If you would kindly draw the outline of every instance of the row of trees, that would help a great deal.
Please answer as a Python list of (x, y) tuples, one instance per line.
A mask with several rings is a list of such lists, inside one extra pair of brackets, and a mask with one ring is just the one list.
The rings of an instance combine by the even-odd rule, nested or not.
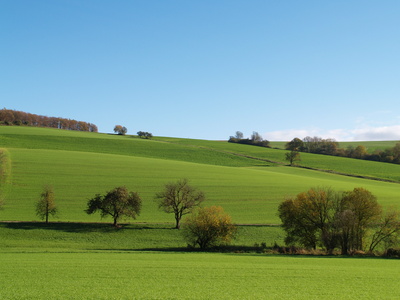
[(151, 139), (153, 137), (152, 133), (140, 131), (138, 131), (137, 134), (140, 138), (149, 139)]
[[(282, 226), (286, 233), (285, 242), (288, 246), (301, 246), (314, 249), (321, 246), (329, 253), (333, 253), (337, 248), (343, 254), (347, 254), (362, 251), (372, 252), (382, 245), (386, 249), (398, 244), (400, 236), (400, 214), (396, 209), (391, 209), (385, 212), (373, 194), (364, 188), (355, 188), (350, 191), (336, 192), (330, 188), (312, 188), (293, 197), (285, 199), (278, 207), (278, 214), (282, 222)], [(236, 233), (236, 228), (232, 223), (230, 216), (225, 213), (222, 208), (217, 206), (207, 207), (199, 207), (205, 199), (204, 193), (194, 188), (188, 184), (188, 180), (183, 179), (165, 185), (164, 189), (155, 195), (159, 208), (166, 212), (174, 215), (176, 229), (180, 229), (182, 216), (189, 215), (182, 223), (183, 234), (188, 244), (194, 247), (206, 248), (211, 246), (229, 243)], [(123, 186), (114, 189), (103, 195), (98, 194), (87, 202), (86, 214), (91, 214), (99, 212), (102, 218), (109, 216), (113, 217), (113, 225), (118, 228), (120, 219), (131, 218), (135, 219), (139, 216), (142, 205), (142, 201), (138, 193), (129, 191)], [(47, 223), (50, 215), (55, 215), (58, 211), (54, 201), (54, 192), (52, 188), (47, 186), (42, 192), (36, 208), (37, 215)]]
[(303, 139), (295, 138), (285, 145), (285, 149), (293, 151), (313, 153), (318, 154), (333, 155), (337, 156), (368, 160), (400, 164), (400, 143), (398, 143), (393, 147), (383, 150), (377, 150), (372, 153), (368, 153), (367, 149), (364, 145), (359, 145), (356, 147), (350, 146), (345, 149), (339, 147), (339, 143), (333, 139), (323, 139), (319, 137), (310, 137), (308, 136)]
[[(155, 195), (159, 208), (168, 213), (173, 213), (175, 220), (175, 228), (180, 230), (182, 217), (185, 215), (192, 214), (186, 218), (183, 227), (183, 234), (188, 244), (193, 247), (198, 246), (203, 249), (212, 246), (229, 243), (236, 233), (236, 228), (232, 223), (230, 216), (223, 211), (222, 207), (217, 206), (205, 207), (199, 208), (200, 204), (205, 200), (205, 196), (203, 192), (198, 190), (190, 185), (187, 179), (183, 179), (176, 182), (166, 184), (163, 190)], [(126, 219), (130, 218), (135, 219), (140, 215), (142, 204), (141, 198), (137, 192), (129, 192), (125, 186), (121, 186), (109, 191), (103, 195), (97, 194), (87, 202), (87, 209), (84, 211), (88, 214), (93, 214), (99, 212), (102, 218), (109, 216), (113, 217), (113, 226), (118, 227), (120, 219)], [(55, 202), (54, 192), (52, 186), (46, 186), (41, 194), (36, 206), (36, 215), (48, 224), (49, 216), (55, 216), (58, 212)]]
[(228, 142), (235, 143), (245, 144), (259, 146), (265, 147), (269, 147), (270, 142), (268, 140), (264, 140), (261, 135), (257, 132), (253, 132), (250, 138), (244, 138), (244, 136), (242, 132), (238, 131), (237, 130), (235, 136), (230, 136)]
[[(121, 135), (125, 135), (127, 133), (128, 129), (125, 127), (120, 125), (116, 125), (114, 128), (114, 132), (117, 134)], [(151, 139), (153, 137), (152, 133), (142, 131), (138, 131), (137, 134), (140, 138), (149, 139)]]
[(318, 246), (325, 248), (331, 254), (336, 248), (340, 249), (342, 254), (347, 254), (354, 251), (368, 251), (373, 252), (378, 246), (383, 244), (387, 248), (397, 243), (400, 235), (400, 215), (398, 211), (392, 209), (385, 213), (374, 195), (364, 188), (356, 188), (350, 191), (340, 193), (334, 191), (330, 188), (312, 188), (306, 192), (300, 193), (295, 197), (286, 199), (279, 205), (278, 212), (283, 228), (286, 233), (285, 244), (290, 245), (298, 245), (314, 249)]
[(50, 117), (28, 113), (20, 111), (11, 110), (4, 108), (0, 111), (0, 125), (15, 125), (20, 126), (20, 125), (40, 127), (45, 127), (81, 131), (98, 132), (98, 129), (96, 125), (91, 123), (69, 119), (56, 117)]

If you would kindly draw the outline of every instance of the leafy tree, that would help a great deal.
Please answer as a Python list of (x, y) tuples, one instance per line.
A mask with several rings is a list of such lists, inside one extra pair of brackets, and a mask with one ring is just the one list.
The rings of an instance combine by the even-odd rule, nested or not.
[(361, 145), (359, 145), (355, 148), (348, 148), (349, 153), (348, 157), (359, 159), (363, 159), (367, 154), (367, 150), (365, 146)]
[(299, 194), (294, 198), (285, 199), (279, 206), (278, 212), (283, 228), (286, 232), (285, 243), (290, 244), (298, 243), (306, 247), (314, 247), (319, 244), (325, 247), (330, 254), (335, 248), (340, 247), (343, 255), (353, 250), (365, 250), (367, 238), (371, 232), (369, 250), (372, 251), (381, 243), (393, 244), (400, 233), (400, 226), (399, 213), (393, 211), (383, 216), (381, 207), (377, 202), (375, 196), (364, 188), (355, 188), (351, 191), (340, 193), (335, 192), (328, 188), (313, 188), (308, 191)]
[(164, 190), (156, 194), (155, 198), (159, 200), (159, 208), (163, 210), (167, 213), (173, 213), (175, 218), (176, 223), (175, 228), (178, 229), (180, 228), (180, 223), (182, 216), (191, 213), (195, 207), (199, 206), (205, 199), (205, 194), (201, 191), (197, 191), (196, 189), (189, 185), (189, 181), (187, 179), (178, 180), (176, 183), (170, 183), (166, 184)]
[(353, 219), (352, 238), (349, 240), (350, 244), (348, 245), (350, 249), (360, 250), (364, 249), (364, 239), (366, 235), (368, 229), (380, 219), (382, 212), (381, 206), (377, 203), (377, 199), (372, 193), (367, 190), (363, 188), (355, 188), (351, 191), (343, 192), (343, 197), (341, 201), (341, 205), (340, 210), (343, 211), (348, 210), (352, 212)]
[(285, 155), (285, 159), (290, 162), (291, 167), (293, 165), (295, 161), (299, 161), (301, 160), (300, 158), (300, 154), (299, 152), (295, 150), (291, 150), (291, 151), (286, 153)]
[(191, 215), (186, 218), (184, 222), (183, 231), (186, 240), (190, 245), (194, 247), (197, 245), (202, 249), (223, 244), (227, 244), (234, 238), (236, 231), (236, 226), (232, 224), (231, 217), (223, 211), (223, 208), (219, 206), (208, 207), (200, 208)]
[(118, 221), (122, 218), (131, 218), (135, 219), (140, 213), (142, 202), (140, 196), (135, 192), (129, 192), (125, 186), (121, 186), (114, 189), (108, 192), (104, 195), (97, 194), (94, 198), (88, 200), (87, 207), (88, 208), (84, 211), (88, 214), (92, 214), (98, 211), (101, 213), (101, 217), (103, 218), (109, 215), (113, 218), (113, 224), (116, 228), (118, 225)]
[(303, 147), (303, 142), (302, 140), (298, 138), (295, 138), (289, 142), (285, 145), (285, 149), (287, 150), (296, 151), (302, 151)]
[(278, 214), (282, 222), (282, 226), (286, 233), (285, 242), (288, 245), (293, 245), (298, 243), (308, 248), (316, 249), (318, 241), (317, 234), (317, 229), (308, 219), (303, 217), (303, 213), (301, 211), (301, 205), (297, 198), (287, 198), (279, 205), (278, 210)]
[(140, 131), (138, 133), (137, 131), (137, 135), (141, 138), (150, 139), (153, 137), (152, 133)]
[(123, 126), (119, 125), (116, 125), (114, 128), (114, 132), (120, 135), (125, 135), (127, 132), (127, 128)]
[(306, 192), (300, 193), (293, 199), (288, 199), (281, 203), (278, 209), (278, 214), (282, 221), (282, 225), (287, 234), (286, 241), (295, 242), (299, 242), (305, 246), (315, 248), (318, 242), (325, 247), (328, 252), (332, 252), (336, 245), (336, 237), (334, 223), (334, 219), (336, 211), (338, 195), (331, 188), (312, 188)]
[(42, 193), (41, 192), (40, 198), (36, 205), (36, 214), (40, 219), (45, 220), (46, 223), (48, 223), (49, 215), (55, 216), (57, 214), (58, 210), (55, 204), (55, 195), (52, 187), (50, 186), (45, 186)]

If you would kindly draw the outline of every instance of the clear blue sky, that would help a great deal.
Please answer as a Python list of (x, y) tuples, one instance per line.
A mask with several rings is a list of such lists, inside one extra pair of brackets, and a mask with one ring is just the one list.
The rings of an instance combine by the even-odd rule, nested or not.
[(75, 119), (96, 124), (101, 132), (111, 132), (116, 124), (128, 127), (128, 133), (135, 134), (138, 130), (151, 132), (155, 135), (211, 139), (227, 139), (238, 130), (249, 136), (255, 130), (268, 140), (286, 140), (309, 135), (340, 140), (377, 140), (400, 139), (400, 1), (357, 1), (347, 0), (329, 1), (190, 0), (34, 0), (0, 0), (0, 106), (37, 114)]

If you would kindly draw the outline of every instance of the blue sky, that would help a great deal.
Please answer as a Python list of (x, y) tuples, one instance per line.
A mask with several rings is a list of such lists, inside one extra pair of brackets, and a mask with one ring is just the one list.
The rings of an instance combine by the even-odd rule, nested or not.
[(209, 139), (227, 139), (238, 130), (249, 136), (256, 130), (267, 140), (289, 140), (295, 137), (303, 138), (308, 135), (342, 140), (389, 140), (400, 139), (400, 1), (361, 1), (343, 0), (333, 1), (183, 0), (48, 0), (1, 0), (0, 5), (0, 106), (37, 114), (75, 119), (96, 124), (101, 132), (111, 132), (116, 124), (128, 127), (128, 133), (134, 134), (138, 131), (149, 131), (152, 135)]

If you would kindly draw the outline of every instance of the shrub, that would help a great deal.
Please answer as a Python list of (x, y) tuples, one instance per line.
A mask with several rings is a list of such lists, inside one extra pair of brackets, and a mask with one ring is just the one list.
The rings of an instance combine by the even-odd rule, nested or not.
[(195, 247), (196, 245), (203, 249), (214, 246), (229, 244), (234, 237), (237, 230), (235, 225), (231, 221), (231, 217), (223, 211), (223, 208), (219, 206), (208, 207), (200, 208), (187, 218), (184, 223), (183, 232), (186, 240), (191, 246)]

